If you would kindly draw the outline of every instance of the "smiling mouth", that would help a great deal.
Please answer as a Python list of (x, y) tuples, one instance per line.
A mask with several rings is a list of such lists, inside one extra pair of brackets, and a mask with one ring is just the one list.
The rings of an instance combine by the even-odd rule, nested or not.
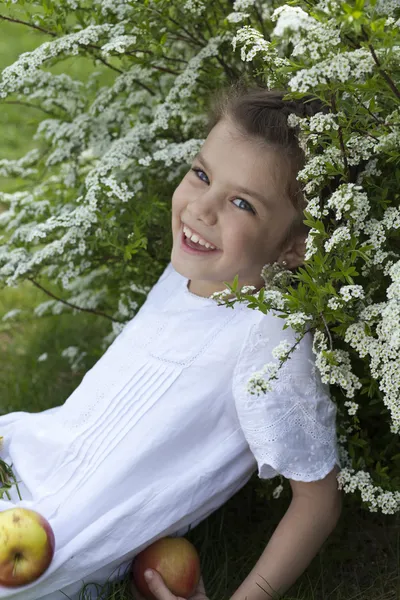
[[(182, 221), (181, 223), (181, 233), (184, 239), (191, 241), (193, 243), (197, 244), (197, 242), (193, 242), (190, 238), (187, 238), (183, 230), (184, 227), (187, 227), (200, 238), (202, 239), (212, 246), (214, 246), (214, 250), (218, 251), (222, 250), (218, 247), (216, 247), (216, 245), (206, 240), (199, 234), (195, 232), (185, 224)], [(204, 245), (203, 244), (199, 244), (202, 248), (204, 247), (206, 250), (206, 246), (202, 246)]]
[(197, 244), (193, 242), (188, 238), (185, 235), (182, 227), (180, 234), (180, 246), (182, 250), (191, 254), (205, 256), (205, 255), (218, 254), (222, 251), (218, 249), (211, 250), (205, 247)]

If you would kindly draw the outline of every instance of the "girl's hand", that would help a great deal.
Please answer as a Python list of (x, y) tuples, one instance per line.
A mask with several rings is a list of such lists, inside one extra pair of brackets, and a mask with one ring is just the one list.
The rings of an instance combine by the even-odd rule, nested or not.
[[(185, 598), (174, 595), (165, 584), (163, 578), (156, 570), (152, 569), (153, 577), (150, 581), (146, 579), (149, 589), (158, 600), (186, 600)], [(202, 576), (201, 576), (197, 587), (195, 591), (188, 600), (209, 600), (206, 594)], [(131, 580), (132, 591), (134, 600), (145, 600), (139, 592), (134, 584), (133, 580)]]

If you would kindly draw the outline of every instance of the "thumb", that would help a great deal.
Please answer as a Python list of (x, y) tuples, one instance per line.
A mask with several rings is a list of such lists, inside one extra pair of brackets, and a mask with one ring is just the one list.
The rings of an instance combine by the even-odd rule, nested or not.
[[(169, 590), (164, 581), (161, 575), (157, 570), (153, 569), (145, 570), (145, 574), (144, 576), (148, 586), (153, 595), (159, 600), (177, 600), (177, 597)], [(151, 576), (146, 575), (150, 570)]]

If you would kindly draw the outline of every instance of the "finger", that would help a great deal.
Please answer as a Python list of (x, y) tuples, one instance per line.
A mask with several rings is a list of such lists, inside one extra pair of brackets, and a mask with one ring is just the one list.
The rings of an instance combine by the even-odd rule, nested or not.
[(202, 575), (201, 574), (197, 588), (197, 591), (203, 593), (205, 595), (206, 595), (204, 582), (203, 579)]
[(146, 581), (150, 590), (157, 599), (158, 600), (186, 600), (176, 596), (169, 590), (164, 581), (160, 573), (157, 570), (153, 569), (151, 570), (152, 576), (149, 580), (145, 574)]

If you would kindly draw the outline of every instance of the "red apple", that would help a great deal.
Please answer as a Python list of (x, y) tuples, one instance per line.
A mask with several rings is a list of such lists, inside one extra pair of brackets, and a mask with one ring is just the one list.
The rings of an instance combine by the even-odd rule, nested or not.
[(158, 540), (146, 548), (135, 557), (132, 562), (131, 573), (134, 584), (141, 595), (148, 600), (156, 600), (149, 588), (144, 576), (145, 569), (150, 568), (158, 571), (169, 589), (174, 595), (189, 598), (195, 591), (198, 585), (201, 574), (200, 558), (193, 544), (183, 537), (165, 537)]
[(23, 508), (13, 508), (0, 512), (0, 585), (7, 587), (14, 587), (28, 584), (39, 578), (49, 566), (53, 558), (55, 547), (55, 539), (53, 531), (47, 520), (41, 515), (35, 511)]

